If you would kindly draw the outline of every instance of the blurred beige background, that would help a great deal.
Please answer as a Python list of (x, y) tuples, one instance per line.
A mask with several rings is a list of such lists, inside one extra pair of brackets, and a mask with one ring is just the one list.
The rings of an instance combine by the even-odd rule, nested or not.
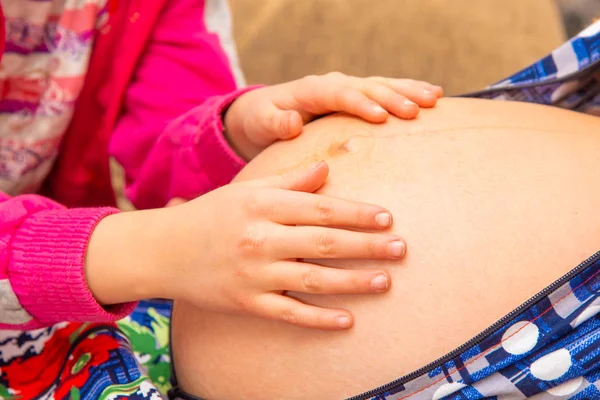
[(359, 76), (376, 75), (422, 79), (444, 86), (447, 94), (456, 94), (481, 88), (505, 77), (547, 53), (562, 42), (565, 38), (560, 11), (554, 0), (230, 0), (234, 21), (234, 33), (243, 70), (249, 83), (278, 83), (314, 73), (323, 73), (336, 70)]

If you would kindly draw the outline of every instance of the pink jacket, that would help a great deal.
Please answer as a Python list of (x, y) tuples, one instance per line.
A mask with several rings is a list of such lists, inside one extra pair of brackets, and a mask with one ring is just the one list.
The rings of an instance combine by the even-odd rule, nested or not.
[[(115, 157), (126, 170), (126, 195), (139, 208), (161, 207), (172, 197), (192, 198), (229, 182), (245, 163), (228, 146), (223, 136), (222, 114), (231, 102), (244, 91), (237, 91), (228, 58), (218, 37), (206, 28), (204, 0), (120, 0), (95, 45), (88, 74), (71, 124), (64, 138), (58, 162), (46, 183), (44, 192), (59, 202), (38, 195), (8, 196), (0, 193), (0, 328), (29, 329), (62, 321), (109, 321), (119, 319), (131, 311), (136, 304), (125, 304), (104, 308), (95, 301), (86, 284), (83, 267), (85, 252), (92, 230), (103, 217), (119, 211), (111, 207), (67, 209), (60, 203), (75, 207), (94, 205), (114, 205), (108, 166), (108, 155)], [(4, 41), (4, 22), (0, 11), (0, 44)]]

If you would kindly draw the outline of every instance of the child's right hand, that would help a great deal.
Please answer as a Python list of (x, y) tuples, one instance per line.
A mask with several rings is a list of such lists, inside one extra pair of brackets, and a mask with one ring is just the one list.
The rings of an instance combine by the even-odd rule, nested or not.
[[(309, 170), (289, 173), (282, 176), (228, 185), (190, 202), (172, 208), (145, 212), (155, 214), (156, 223), (145, 223), (146, 227), (140, 234), (146, 237), (149, 260), (148, 272), (137, 274), (145, 277), (146, 286), (137, 297), (161, 297), (184, 300), (204, 309), (228, 313), (247, 314), (284, 321), (301, 326), (323, 329), (346, 329), (352, 326), (352, 315), (346, 310), (322, 308), (306, 304), (285, 295), (286, 291), (320, 294), (384, 293), (390, 286), (390, 274), (383, 269), (343, 270), (300, 261), (298, 259), (349, 258), (356, 259), (399, 259), (404, 255), (406, 246), (402, 239), (389, 233), (369, 233), (340, 229), (339, 227), (368, 230), (387, 230), (392, 224), (392, 216), (384, 208), (313, 194), (325, 183), (329, 168), (323, 161)], [(92, 287), (94, 276), (88, 272), (88, 281), (97, 299), (112, 303), (136, 299), (111, 299)], [(102, 235), (102, 222), (93, 236)], [(105, 218), (120, 218), (123, 214)], [(89, 252), (95, 251), (91, 243)], [(112, 290), (106, 286), (104, 293)]]

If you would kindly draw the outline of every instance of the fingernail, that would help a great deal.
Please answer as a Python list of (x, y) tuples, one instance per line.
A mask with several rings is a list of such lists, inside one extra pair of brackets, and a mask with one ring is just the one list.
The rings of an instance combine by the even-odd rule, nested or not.
[(382, 290), (387, 290), (388, 286), (388, 280), (386, 276), (384, 275), (379, 275), (372, 279), (371, 284), (372, 289), (381, 291)]
[(416, 103), (413, 102), (407, 99), (405, 100), (403, 101), (405, 102), (403, 102), (405, 106), (411, 106), (409, 107), (416, 106)]
[(381, 212), (375, 216), (376, 223), (380, 226), (383, 227), (389, 227), (391, 224), (391, 216), (389, 213), (385, 212)]
[(374, 104), (372, 107), (373, 111), (378, 114), (381, 114), (386, 113), (386, 110), (379, 105), (378, 104)]
[(436, 95), (431, 91), (427, 89), (424, 89), (423, 91), (426, 96), (431, 96), (436, 97)]
[(349, 328), (350, 326), (350, 320), (349, 318), (345, 316), (340, 316), (342, 317), (337, 317), (336, 321), (337, 325), (341, 328)]
[(404, 256), (405, 252), (406, 251), (404, 242), (400, 241), (399, 239), (388, 244), (388, 251), (389, 255), (396, 258), (400, 258)]

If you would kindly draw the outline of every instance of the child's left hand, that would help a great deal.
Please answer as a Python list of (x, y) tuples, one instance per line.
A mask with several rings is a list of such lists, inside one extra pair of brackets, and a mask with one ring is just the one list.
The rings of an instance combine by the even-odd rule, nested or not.
[(419, 107), (433, 107), (443, 93), (442, 88), (425, 82), (406, 79), (395, 79), (378, 77), (358, 78), (335, 72), (320, 76), (310, 76), (294, 81), (250, 91), (239, 97), (231, 106), (225, 116), (225, 129), (227, 138), (234, 149), (244, 158), (251, 159), (275, 141), (294, 138), (301, 133), (304, 125), (320, 115), (341, 111), (354, 115), (374, 123), (383, 123), (390, 113), (404, 119), (412, 119), (419, 113)]

